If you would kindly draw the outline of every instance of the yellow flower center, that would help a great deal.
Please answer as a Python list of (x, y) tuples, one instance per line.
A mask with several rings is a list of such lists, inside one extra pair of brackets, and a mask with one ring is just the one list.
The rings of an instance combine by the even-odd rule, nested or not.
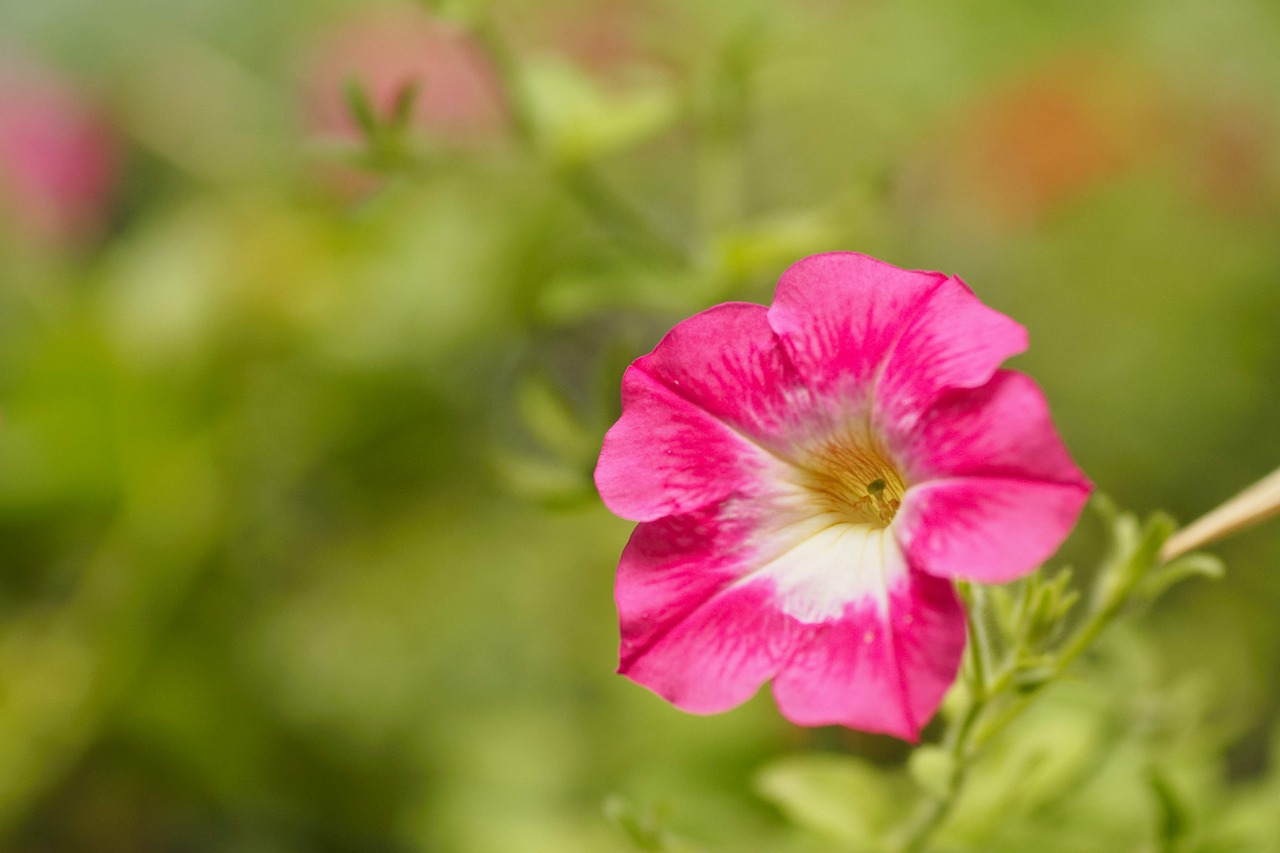
[(890, 525), (900, 505), (906, 487), (903, 478), (879, 443), (869, 436), (855, 434), (820, 445), (804, 463), (805, 484), (823, 510), (837, 515), (847, 523), (882, 528)]

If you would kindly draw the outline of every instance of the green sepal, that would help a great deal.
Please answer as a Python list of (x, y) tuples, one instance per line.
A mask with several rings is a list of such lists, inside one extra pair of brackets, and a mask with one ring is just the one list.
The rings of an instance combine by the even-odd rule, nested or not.
[(1221, 560), (1209, 554), (1198, 552), (1177, 558), (1150, 571), (1143, 580), (1136, 591), (1137, 595), (1148, 601), (1153, 601), (1174, 585), (1190, 578), (1197, 577), (1219, 579), (1225, 575), (1225, 567)]
[(1034, 576), (1025, 617), (1026, 621), (1023, 635), (1027, 646), (1034, 648), (1053, 638), (1061, 631), (1064, 620), (1079, 598), (1079, 591), (1069, 587), (1074, 571), (1069, 567), (1063, 567), (1049, 581), (1040, 576)]

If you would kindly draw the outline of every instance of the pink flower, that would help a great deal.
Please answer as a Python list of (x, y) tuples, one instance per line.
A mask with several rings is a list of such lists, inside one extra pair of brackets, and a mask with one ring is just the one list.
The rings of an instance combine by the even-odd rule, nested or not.
[(102, 230), (119, 170), (116, 140), (101, 114), (75, 86), (45, 68), (8, 61), (0, 65), (0, 221), (8, 221), (27, 237), (48, 244), (76, 243), (96, 235)]
[(1004, 582), (1030, 572), (1061, 545), (1092, 488), (1056, 435), (1044, 398), (1032, 379), (998, 365), (1027, 346), (1024, 328), (981, 303), (960, 279), (931, 272), (905, 271), (860, 254), (832, 253), (805, 258), (783, 273), (771, 308), (739, 302), (715, 306), (677, 325), (650, 354), (634, 362), (623, 375), (623, 414), (605, 437), (595, 479), (604, 502), (615, 514), (640, 522), (622, 554), (615, 588), (622, 632), (620, 672), (691, 713), (714, 713), (737, 706), (769, 679), (782, 715), (801, 725), (838, 724), (915, 740), (956, 675), (965, 642), (965, 620), (951, 581)]

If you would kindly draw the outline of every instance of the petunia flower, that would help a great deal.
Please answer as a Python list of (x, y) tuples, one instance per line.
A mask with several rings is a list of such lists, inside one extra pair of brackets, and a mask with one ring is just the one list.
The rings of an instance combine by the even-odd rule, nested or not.
[(982, 304), (959, 277), (903, 270), (861, 254), (833, 252), (804, 258), (782, 274), (771, 308), (742, 302), (718, 305), (676, 325), (651, 353), (636, 360), (623, 375), (623, 414), (605, 437), (595, 477), (603, 501), (615, 514), (639, 522), (622, 555), (615, 585), (622, 634), (619, 671), (690, 713), (716, 713), (743, 703), (768, 680), (783, 716), (801, 725), (838, 724), (915, 740), (956, 676), (966, 639), (965, 618), (952, 581), (1005, 582), (1028, 573), (1054, 552), (1073, 526), (1092, 486), (1071, 459), (1052, 425), (1045, 399), (1031, 378), (998, 365), (1027, 346), (1024, 327)]

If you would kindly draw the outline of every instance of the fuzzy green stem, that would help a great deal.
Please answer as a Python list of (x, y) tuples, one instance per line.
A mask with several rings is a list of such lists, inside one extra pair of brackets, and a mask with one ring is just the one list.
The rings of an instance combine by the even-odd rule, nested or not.
[(932, 797), (923, 803), (907, 826), (900, 843), (893, 849), (908, 853), (922, 850), (933, 833), (948, 817), (963, 789), (973, 754), (976, 726), (993, 694), (987, 681), (989, 643), (980, 613), (977, 589), (966, 583), (960, 583), (959, 588), (963, 602), (969, 639), (967, 678), (970, 696), (968, 707), (951, 724), (944, 738), (944, 748), (950, 756), (950, 771), (943, 794)]
[(967, 632), (969, 639), (968, 650), (969, 654), (971, 690), (976, 697), (985, 699), (987, 694), (987, 678), (989, 655), (989, 644), (981, 614), (980, 588), (965, 582), (960, 582), (957, 587), (964, 604)]
[[(944, 791), (925, 800), (904, 831), (901, 842), (892, 848), (907, 853), (923, 850), (934, 832), (946, 821), (963, 790), (971, 764), (988, 742), (1025, 711), (1039, 691), (1034, 689), (997, 708), (996, 701), (1014, 688), (1024, 636), (1011, 648), (1007, 663), (993, 680), (988, 681), (990, 648), (980, 610), (980, 591), (963, 582), (957, 586), (962, 597), (969, 636), (967, 677), (970, 691), (969, 704), (948, 730), (943, 742), (952, 762)], [(1157, 515), (1133, 544), (1131, 553), (1123, 555), (1099, 580), (1096, 608), (1055, 656), (1050, 676), (1042, 684), (1057, 678), (1096, 641), (1102, 632), (1124, 608), (1141, 578), (1152, 566), (1160, 564), (1160, 550), (1172, 526), (1166, 519)]]
[[(1106, 597), (1086, 622), (1079, 626), (1071, 638), (1059, 651), (1054, 662), (1051, 675), (1045, 683), (1056, 680), (1089, 648), (1124, 608), (1143, 573), (1130, 566), (1118, 584), (1111, 588)], [(1036, 693), (1032, 692), (1020, 697), (998, 715), (990, 719), (975, 735), (975, 748), (980, 749), (1009, 724), (1018, 718), (1034, 700)], [(1013, 671), (1011, 667), (1003, 673), (999, 682), (1002, 689), (1012, 682)]]
[(916, 853), (924, 848), (929, 839), (948, 817), (955, 805), (966, 781), (976, 722), (985, 708), (986, 700), (975, 699), (966, 711), (949, 730), (945, 740), (952, 763), (945, 793), (925, 801), (912, 819), (900, 844), (891, 848), (902, 853)]

